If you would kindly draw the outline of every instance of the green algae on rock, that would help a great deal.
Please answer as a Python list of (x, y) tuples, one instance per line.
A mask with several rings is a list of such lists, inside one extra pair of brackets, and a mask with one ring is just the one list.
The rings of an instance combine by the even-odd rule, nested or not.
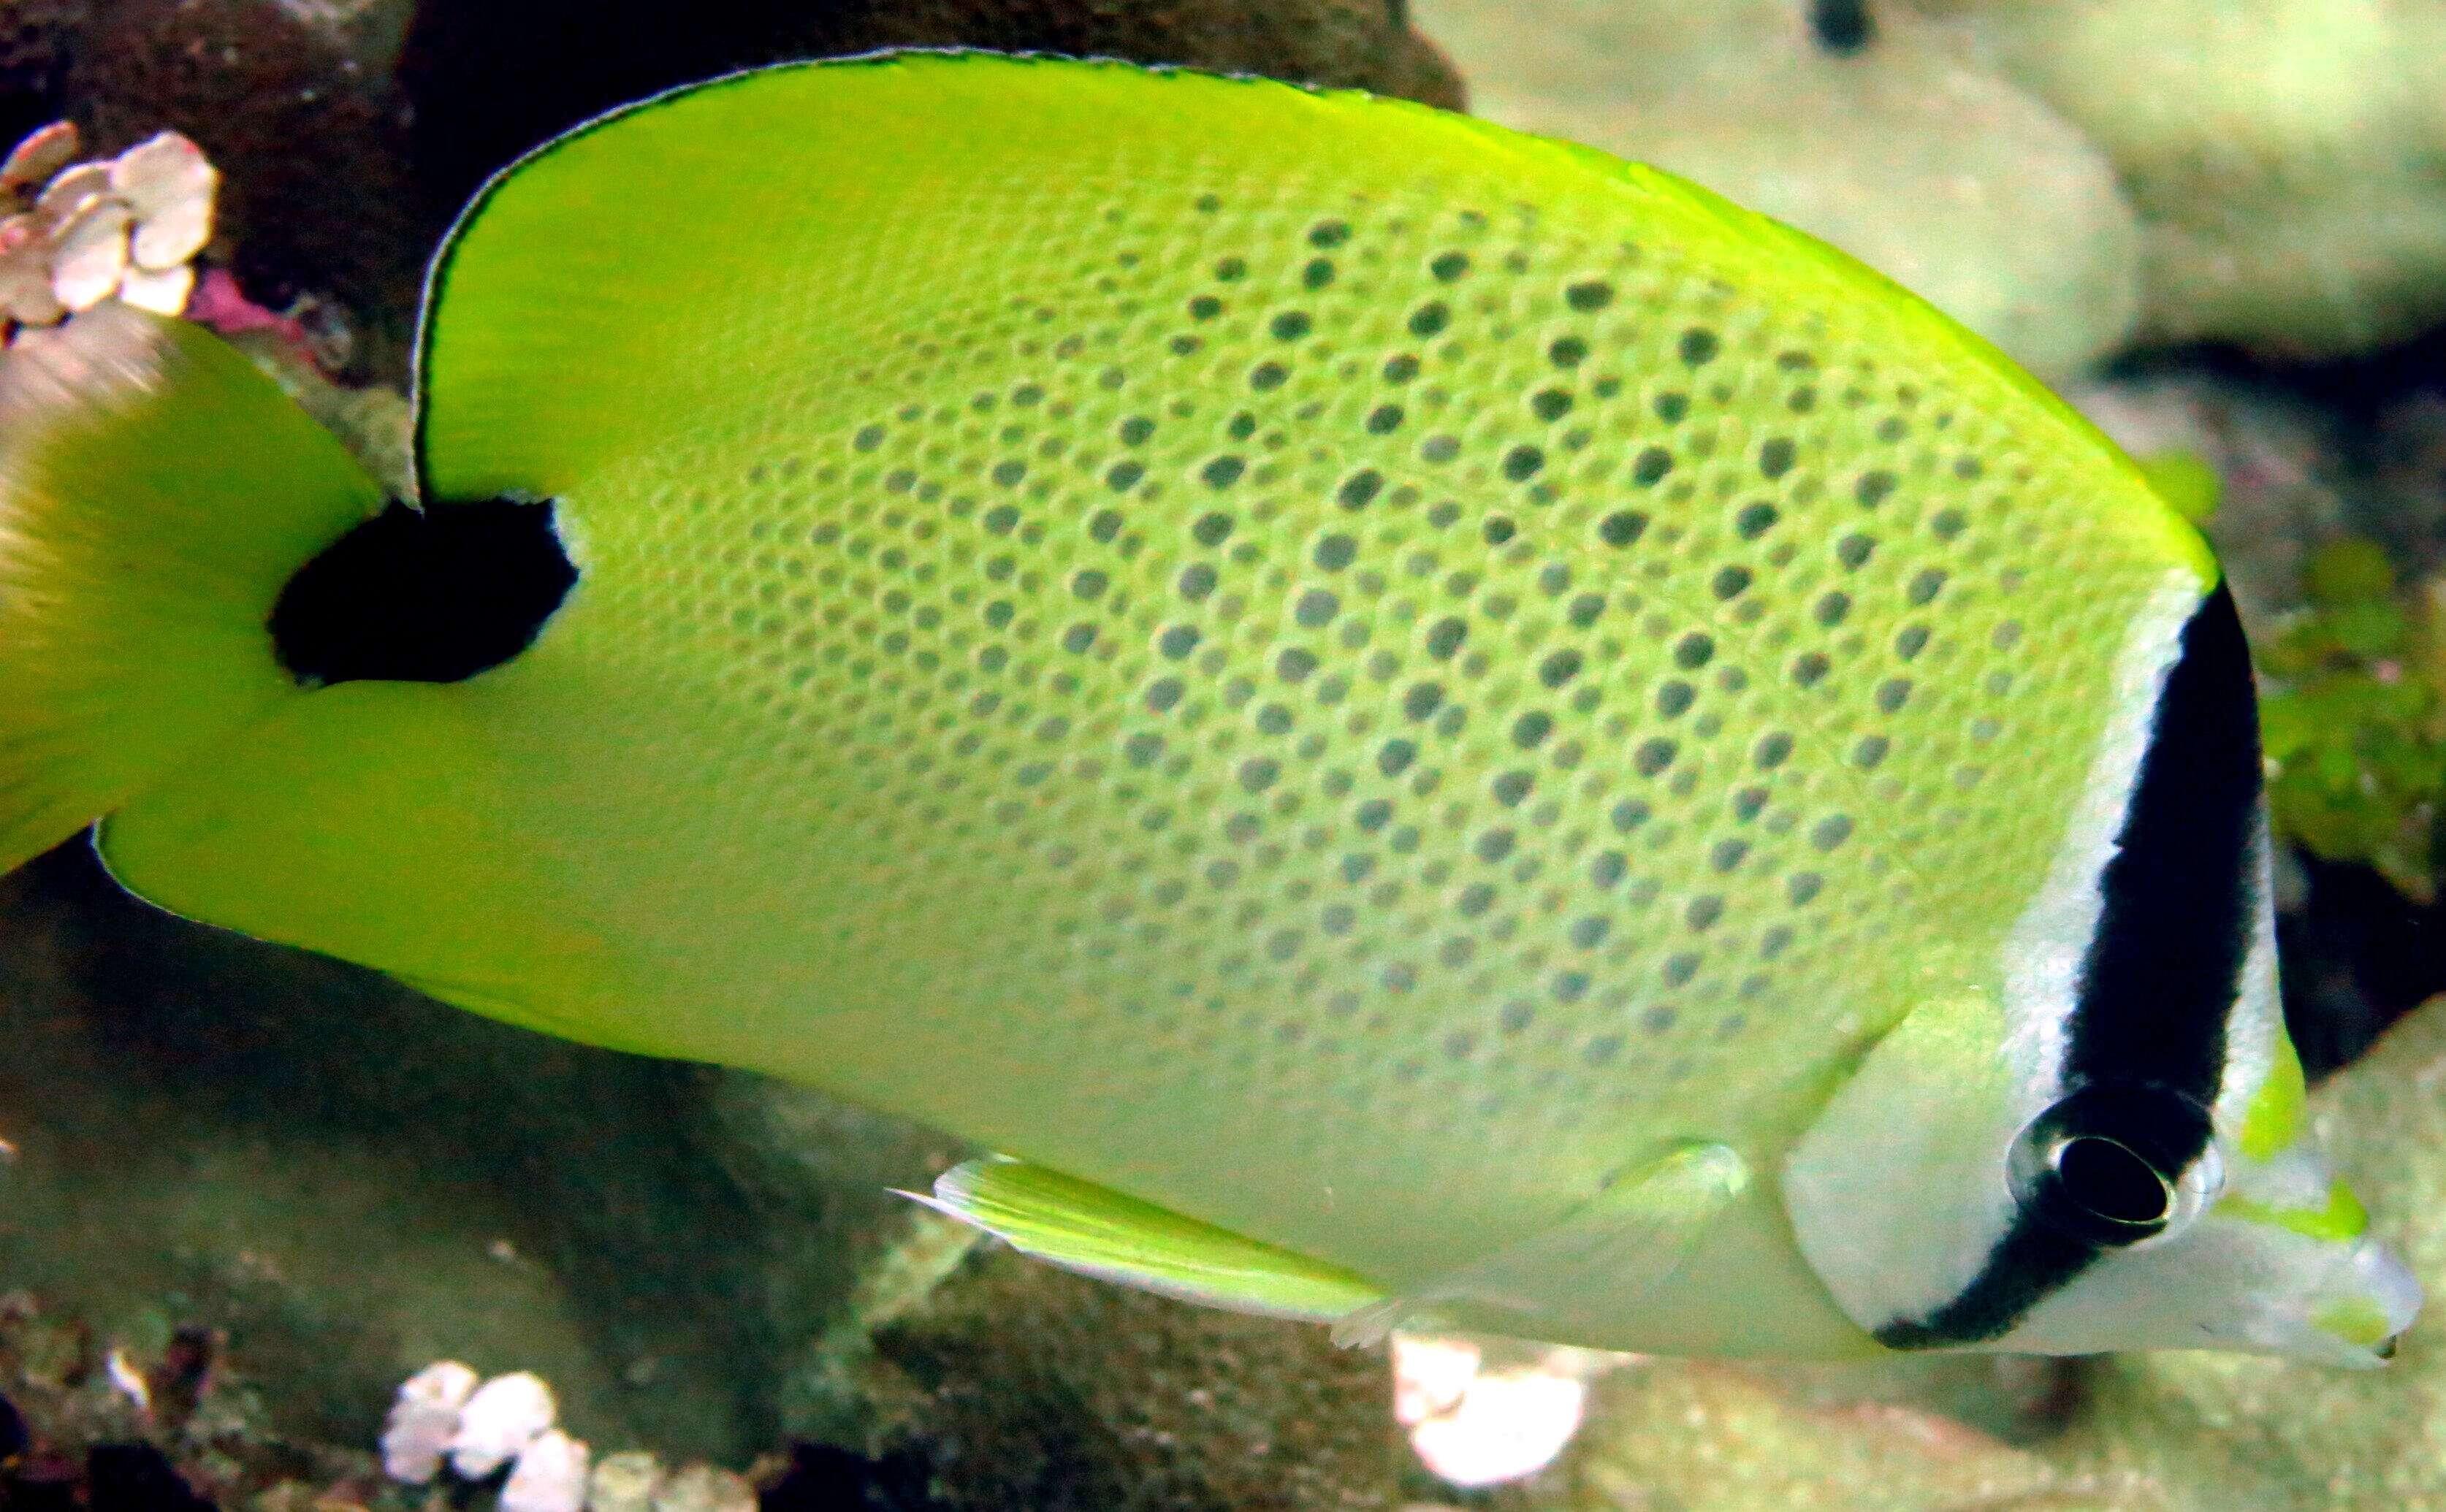
[(2261, 644), (2258, 660), (2268, 680), (2262, 700), (2265, 749), (2271, 767), (2269, 805), (2277, 830), (2325, 859), (2369, 863), (2408, 897), (2426, 903), (2437, 895), (2439, 796), (2446, 784), (2446, 583), (2433, 581), (2400, 588), (2385, 554), (2374, 542), (2347, 536), (2314, 553), (2307, 575), (2308, 605)]

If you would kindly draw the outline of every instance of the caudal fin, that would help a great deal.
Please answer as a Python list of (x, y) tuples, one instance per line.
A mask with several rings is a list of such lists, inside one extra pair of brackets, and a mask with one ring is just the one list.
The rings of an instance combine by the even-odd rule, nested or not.
[(69, 836), (299, 689), (275, 655), (267, 622), (283, 587), (299, 568), (381, 506), (382, 489), (242, 355), (202, 328), (111, 303), (52, 329), (28, 330), (0, 356), (0, 873)]

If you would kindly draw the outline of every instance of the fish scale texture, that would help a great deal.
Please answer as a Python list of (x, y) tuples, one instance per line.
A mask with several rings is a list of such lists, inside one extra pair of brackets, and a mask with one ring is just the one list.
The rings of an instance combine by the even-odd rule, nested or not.
[[(776, 1069), (1306, 1252), (1391, 1276), (1556, 1217), (1665, 1137), (1723, 1137), (1770, 1162), (1849, 1060), (1929, 991), (1994, 983), (1998, 944), (2046, 869), (2099, 740), (2122, 640), (2144, 602), (2200, 558), (2109, 450), (1929, 311), (1819, 248), (1655, 176), (1410, 108), (1234, 81), (939, 60), (773, 75), (773, 89), (714, 88), (613, 121), (514, 177), (461, 231), (427, 343), (426, 468), (442, 498), (517, 490), (557, 497), (583, 583), (531, 653), (461, 689), (418, 689), (481, 750), (453, 795), (519, 828), (518, 858), (499, 875), (452, 858), (433, 886), (496, 921), (442, 946), (299, 900), (397, 885), (331, 840), (415, 822), (333, 776), (281, 883), (231, 879), (171, 838), (147, 892), (251, 928), (371, 961), (499, 1012), (507, 1001), (630, 1045)], [(658, 173), (727, 174), (728, 229), (671, 228), (669, 313), (619, 304), (636, 248), (586, 221), (602, 183)], [(519, 919), (540, 915), (609, 963), (599, 991), (529, 979)], [(819, 179), (737, 159), (808, 129), (838, 143)], [(397, 690), (317, 694), (325, 728)], [(557, 287), (567, 318), (500, 318)], [(269, 747), (328, 746), (310, 714)]]

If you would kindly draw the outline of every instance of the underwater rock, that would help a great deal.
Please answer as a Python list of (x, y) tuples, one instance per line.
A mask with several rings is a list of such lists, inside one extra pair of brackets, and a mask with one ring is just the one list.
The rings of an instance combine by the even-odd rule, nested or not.
[(892, 1189), (928, 1190), (934, 1177), (971, 1152), (945, 1135), (849, 1106), (818, 1092), (746, 1073), (724, 1073), (708, 1089), (713, 1157), (745, 1198), (763, 1245), (759, 1294), (781, 1348), (767, 1384), (784, 1433), (795, 1439), (856, 1446), (873, 1442), (886, 1409), (868, 1398), (864, 1378), (875, 1329), (922, 1304), (932, 1287), (960, 1264), (975, 1241), (974, 1231), (933, 1222)]
[(2381, 406), (2373, 422), (2370, 532), (2387, 546), (2393, 558), (2424, 576), (2446, 570), (2446, 339), (2432, 351), (2434, 381), (2393, 397)]
[(771, 1352), (763, 1331), (739, 1197), (696, 1143), (699, 1072), (556, 1042), (438, 1006), (367, 974), (186, 924), (120, 897), (75, 845), (0, 887), (0, 1133), (19, 1149), (0, 1179), (0, 1287), (20, 1287), (145, 1356), (180, 1325), (222, 1330), (234, 1367), (264, 1385), (276, 1431), (370, 1450), (396, 1385), (432, 1361), (456, 1357), (491, 1371), (529, 1368), (553, 1383), (574, 1432), (740, 1464), (772, 1441), (772, 1413), (757, 1405)]
[(753, 1487), (739, 1474), (697, 1465), (677, 1471), (657, 1489), (650, 1503), (651, 1512), (757, 1512), (758, 1497)]
[(181, 1332), (157, 1358), (103, 1346), (90, 1328), (70, 1316), (47, 1315), (23, 1292), (0, 1297), (0, 1505), (20, 1512), (85, 1507), (95, 1512), (320, 1512), (362, 1503), (390, 1512), (406, 1510), (374, 1493), (381, 1478), (364, 1452), (284, 1438), (268, 1423), (262, 1392), (219, 1358), (220, 1339), (198, 1331)]
[(1749, 1372), (1722, 1366), (1653, 1361), (1616, 1372), (1601, 1381), (1581, 1447), (1559, 1475), (1555, 1503), (1590, 1512), (1643, 1506), (1669, 1506), (1688, 1512), (1740, 1512), (1771, 1505), (1881, 1512), (1897, 1508), (2060, 1505), (2142, 1512), (2146, 1502), (2037, 1501), (2067, 1483), (2044, 1459), (1930, 1412), (1894, 1404), (1817, 1405), (1797, 1401)]
[(1931, 298), (2046, 378), (2065, 378), (2130, 336), (2159, 345), (2222, 340), (2293, 360), (2370, 351), (2446, 318), (2446, 9), (2340, 0), (1710, 0), (1696, 6), (1609, 0), (1421, 0), (1418, 25), (1452, 50), (1483, 114), (1661, 163), (1831, 239)]
[(2047, 102), (2106, 151), (2141, 216), (2145, 341), (2227, 341), (2294, 358), (2370, 350), (2446, 318), (2446, 8), (2340, 0), (1910, 0), (1919, 10), (1955, 20), (1973, 56)]
[(627, 1451), (602, 1457), (593, 1464), (587, 1488), (588, 1512), (652, 1512), (653, 1498), (668, 1479), (665, 1466), (653, 1454), (643, 1451)]
[(69, 45), (79, 19), (86, 8), (82, 0), (14, 0), (0, 9), (0, 140), (14, 141), (59, 117)]
[(913, 1289), (892, 1315), (878, 1317), (853, 1372), (872, 1413), (859, 1447), (873, 1458), (915, 1457), (926, 1465), (931, 1505), (951, 1509), (1103, 1512), (1235, 1512), (1242, 1508), (1390, 1509), (1405, 1456), (1393, 1411), (1391, 1376), (1382, 1351), (1337, 1349), (1325, 1329), (1210, 1310), (1073, 1276), (993, 1244), (971, 1245), (967, 1230), (917, 1214), (909, 1240), (914, 1258), (881, 1257), (880, 1268), (932, 1269), (947, 1240), (968, 1256), (937, 1287)]
[(1872, 30), (1828, 36), (1809, 0), (1708, 0), (1703, 6), (1609, 0), (1421, 0), (1414, 9), (1418, 27), (1449, 49), (1470, 84), (1474, 109), (1505, 124), (1572, 139), (1677, 172), (1827, 239), (1916, 290), (2045, 378), (2067, 378), (2122, 343), (2137, 311), (2139, 242), (2135, 220), (2104, 156), (2056, 112), (1993, 72), (1966, 63), (1942, 34), (1910, 15), (1877, 10)]

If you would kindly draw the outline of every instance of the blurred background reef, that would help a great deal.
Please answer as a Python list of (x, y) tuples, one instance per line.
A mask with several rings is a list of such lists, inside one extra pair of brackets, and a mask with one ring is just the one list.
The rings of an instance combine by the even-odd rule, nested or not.
[[(1608, 1360), (1487, 1345), (1480, 1379), (1533, 1380), (1586, 1421), (1551, 1465), (1507, 1479), (1454, 1469), (1458, 1399), (1308, 1329), (1208, 1313), (1079, 1280), (981, 1248), (883, 1191), (922, 1185), (964, 1152), (934, 1136), (755, 1078), (589, 1051), (442, 1009), (366, 972), (186, 925), (119, 895), (79, 842), (0, 887), (0, 1507), (322, 1509), (491, 1505), (496, 1487), (394, 1482), (375, 1447), (399, 1383), (443, 1358), (549, 1381), (561, 1426), (593, 1447), (601, 1512), (825, 1508), (2381, 1508), (2446, 1504), (2446, 1349), (2423, 1324), (2388, 1372), (2348, 1375), (2197, 1355), (2066, 1362), (1924, 1359), (1873, 1369), (1781, 1369)], [(2446, 1295), (2446, 1015), (2438, 887), (2446, 739), (2446, 0), (0, 0), (0, 140), (65, 118), (102, 154), (175, 128), (222, 175), (206, 282), (267, 319), (241, 342), (386, 477), (401, 474), (405, 358), (424, 256), (469, 190), (524, 148), (608, 105), (742, 65), (910, 44), (1048, 50), (1237, 70), (1407, 96), (1658, 162), (1841, 244), (1988, 335), (2160, 469), (2225, 554), (2259, 651), (2281, 868), (2287, 1008), (2347, 1173), (2433, 1290)], [(639, 235), (687, 204), (637, 204)]]

